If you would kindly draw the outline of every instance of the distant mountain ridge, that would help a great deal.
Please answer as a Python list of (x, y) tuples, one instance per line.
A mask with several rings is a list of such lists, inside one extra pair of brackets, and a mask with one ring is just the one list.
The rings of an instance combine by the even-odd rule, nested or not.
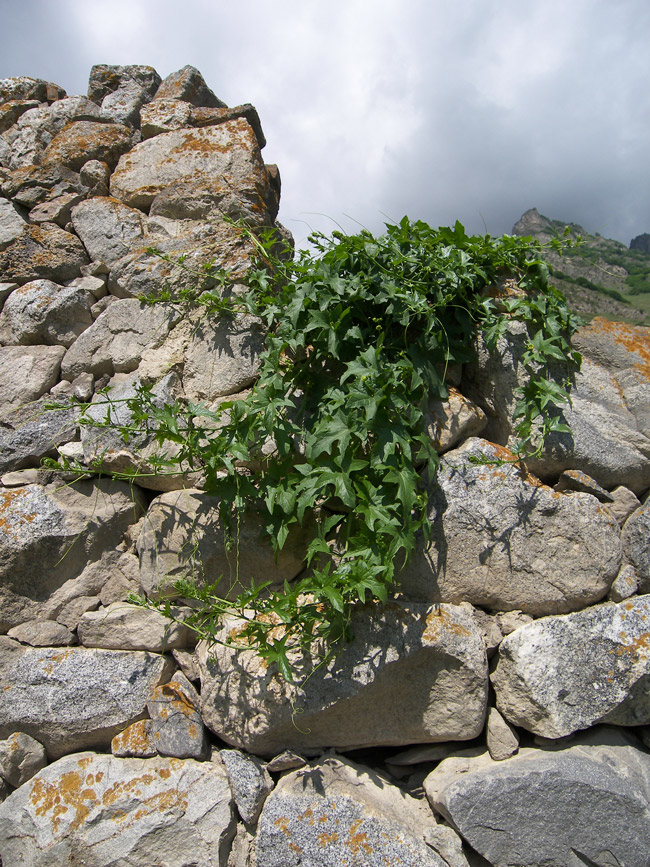
[(543, 256), (551, 267), (553, 282), (566, 296), (575, 310), (588, 320), (598, 315), (635, 324), (650, 325), (650, 235), (640, 235), (632, 241), (629, 249), (619, 241), (604, 238), (600, 234), (590, 235), (581, 225), (548, 218), (532, 207), (513, 226), (512, 234), (532, 237), (542, 243), (563, 235), (568, 227), (568, 239), (580, 241), (577, 246), (567, 249), (562, 256), (550, 249)]

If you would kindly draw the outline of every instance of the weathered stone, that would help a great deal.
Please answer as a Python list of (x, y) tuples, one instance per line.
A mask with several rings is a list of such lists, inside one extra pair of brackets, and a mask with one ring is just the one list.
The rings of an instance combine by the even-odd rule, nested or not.
[(41, 225), (27, 225), (20, 236), (10, 243), (0, 255), (0, 270), (5, 280), (12, 280), (22, 285), (32, 280), (45, 279), (63, 283), (80, 275), (80, 267), (89, 262), (83, 246), (77, 237), (65, 231), (55, 224), (48, 223)]
[(53, 620), (30, 620), (8, 630), (8, 635), (21, 643), (36, 647), (49, 647), (70, 646), (77, 643), (76, 637), (72, 631), (63, 625)]
[(609, 511), (615, 518), (622, 527), (627, 519), (641, 504), (639, 500), (634, 493), (624, 486), (618, 486), (611, 491), (613, 502), (608, 505)]
[(155, 94), (155, 99), (171, 99), (182, 100), (194, 106), (202, 106), (218, 108), (226, 107), (224, 103), (216, 97), (212, 90), (208, 87), (199, 70), (192, 66), (187, 65), (176, 72), (169, 75), (162, 81)]
[(151, 97), (136, 81), (131, 81), (123, 84), (116, 90), (106, 95), (102, 101), (101, 108), (101, 115), (103, 119), (116, 123), (127, 125), (136, 128), (140, 126), (140, 109)]
[(36, 346), (30, 347), (12, 346), (10, 347), (0, 347), (0, 393), (2, 397), (2, 406), (0, 414), (4, 415), (31, 401), (38, 399), (58, 381), (61, 361), (66, 350), (61, 346)]
[(42, 744), (22, 731), (17, 731), (4, 741), (0, 741), (0, 776), (13, 787), (18, 788), (26, 782), (47, 765), (46, 753)]
[(49, 485), (45, 487), (34, 485), (0, 491), (0, 510), (3, 533), (0, 537), (0, 630), (4, 631), (27, 620), (55, 616), (47, 607), (53, 594), (69, 581), (79, 577), (90, 563), (101, 560), (102, 552), (115, 547), (120, 541), (127, 527), (138, 519), (142, 509), (127, 484), (105, 480), (79, 482), (73, 486)]
[(257, 110), (250, 103), (230, 108), (216, 108), (196, 107), (180, 99), (156, 99), (141, 109), (141, 126), (142, 134), (145, 139), (176, 129), (217, 125), (238, 118), (244, 118), (253, 127), (260, 150), (267, 144)]
[[(203, 642), (196, 647), (201, 667), (203, 717), (207, 726), (227, 743), (260, 755), (273, 755), (283, 749), (316, 749), (328, 746), (343, 749), (471, 739), (482, 731), (486, 706), (486, 660), (484, 644), (469, 611), (462, 606), (397, 605), (393, 603), (378, 611), (362, 610), (353, 617), (352, 629), (355, 637), (345, 650), (325, 665), (315, 668), (316, 659), (296, 651), (289, 654), (297, 682), (287, 683), (274, 666), (261, 661), (254, 651), (216, 644), (209, 649)], [(239, 621), (226, 620), (216, 636), (218, 640), (236, 640)], [(294, 724), (298, 712), (301, 725)]]
[(637, 509), (626, 522), (622, 532), (623, 548), (626, 559), (632, 564), (637, 575), (639, 592), (644, 593), (650, 593), (650, 500), (646, 500), (645, 504)]
[(486, 649), (487, 654), (489, 659), (493, 656), (503, 637), (503, 634), (496, 616), (489, 614), (478, 608), (472, 608), (472, 615), (477, 627), (482, 634)]
[(79, 193), (66, 193), (37, 205), (29, 212), (29, 218), (32, 223), (54, 222), (63, 228), (70, 222), (71, 212), (72, 208), (84, 199)]
[(30, 110), (39, 106), (38, 100), (19, 100), (10, 100), (4, 103), (0, 104), (0, 134), (6, 131), (15, 124), (21, 115)]
[(45, 747), (49, 757), (55, 758), (80, 749), (107, 749), (114, 736), (129, 724), (144, 716), (147, 701), (152, 689), (169, 678), (173, 664), (167, 657), (136, 651), (119, 651), (82, 648), (50, 649), (29, 648), (17, 645), (8, 652), (4, 646), (0, 666), (3, 681), (9, 688), (0, 693), (0, 737), (5, 737), (18, 729), (37, 738)]
[(136, 759), (83, 753), (65, 757), (42, 771), (7, 799), (0, 809), (0, 849), (7, 867), (22, 863), (38, 867), (89, 862), (91, 857), (93, 867), (116, 867), (120, 863), (135, 867), (163, 864), (167, 867), (220, 867), (225, 864), (235, 828), (230, 791), (224, 770), (209, 763), (160, 758)]
[(630, 564), (623, 565), (612, 586), (608, 595), (609, 600), (617, 603), (626, 599), (635, 594), (638, 590), (638, 581), (636, 573), (634, 569)]
[(18, 284), (13, 282), (0, 282), (0, 309), (1, 309), (6, 299), (14, 289), (18, 287)]
[(132, 247), (137, 245), (144, 233), (144, 221), (141, 212), (128, 207), (115, 199), (104, 197), (94, 197), (84, 201), (72, 211), (72, 221), (75, 231), (82, 241), (91, 259), (95, 261), (100, 260), (110, 266), (131, 251)]
[(425, 417), (426, 430), (434, 448), (439, 453), (445, 452), (469, 437), (477, 436), (487, 426), (487, 418), (484, 412), (474, 403), (466, 398), (454, 388), (450, 388), (449, 397), (445, 400), (430, 401)]
[(650, 846), (650, 816), (649, 799), (650, 757), (632, 745), (629, 739), (615, 731), (599, 730), (560, 752), (525, 748), (515, 757), (496, 763), (486, 754), (472, 759), (446, 759), (425, 779), (425, 789), (432, 806), (453, 824), (472, 847), (492, 865), (520, 865), (526, 867), (555, 864), (571, 867), (645, 864)]
[(110, 576), (99, 592), (99, 597), (102, 605), (107, 606), (112, 603), (125, 600), (130, 593), (137, 593), (139, 586), (139, 562), (137, 557), (130, 553), (114, 552), (116, 558), (110, 569)]
[[(436, 485), (431, 492), (430, 516), (433, 532), (432, 543), (421, 547), (401, 575), (401, 590), (411, 599), (452, 602), (466, 601), (493, 610), (520, 610), (535, 616), (577, 610), (605, 596), (621, 565), (620, 529), (606, 509), (591, 495), (576, 493), (558, 493), (530, 478), (523, 478), (511, 452), (483, 441), (473, 439), (443, 457)], [(501, 466), (472, 464), (467, 459), (472, 456), (512, 461)]]
[(111, 178), (110, 193), (128, 205), (144, 209), (151, 207), (150, 213), (174, 219), (199, 219), (224, 215), (267, 225), (273, 221), (277, 213), (277, 205), (253, 130), (246, 120), (239, 118), (216, 126), (199, 129), (185, 129), (168, 132), (142, 142), (122, 157)]
[(209, 754), (209, 746), (201, 715), (193, 700), (193, 696), (181, 684), (172, 682), (159, 686), (152, 690), (147, 706), (152, 721), (151, 732), (151, 740), (159, 754), (181, 758), (206, 759)]
[(140, 578), (142, 591), (149, 596), (174, 596), (171, 586), (176, 579), (192, 575), (197, 581), (209, 584), (220, 581), (219, 595), (234, 598), (250, 585), (268, 581), (279, 583), (295, 578), (304, 567), (306, 549), (311, 536), (311, 528), (294, 525), (284, 546), (276, 557), (269, 539), (259, 539), (265, 524), (262, 515), (251, 509), (238, 523), (233, 546), (228, 544), (229, 534), (219, 516), (219, 499), (194, 489), (163, 493), (151, 503), (137, 545), (140, 558)]
[(11, 100), (22, 100), (31, 99), (36, 100), (40, 103), (45, 102), (47, 98), (47, 84), (44, 80), (32, 78), (25, 76), (6, 78), (0, 80), (0, 102), (7, 102)]
[(81, 183), (79, 174), (70, 170), (63, 166), (39, 166), (32, 165), (11, 171), (9, 177), (3, 184), (3, 192), (17, 204), (21, 205), (30, 210), (40, 203), (63, 195), (67, 193), (85, 194), (87, 190)]
[(255, 838), (244, 825), (238, 823), (236, 832), (228, 858), (227, 867), (255, 867), (256, 863), (255, 852)]
[(149, 758), (159, 755), (152, 741), (152, 721), (148, 719), (142, 719), (131, 724), (125, 730), (114, 737), (111, 742), (111, 753), (117, 757), (126, 758), (134, 757)]
[(110, 168), (106, 163), (99, 160), (89, 160), (80, 168), (80, 179), (82, 184), (89, 189), (90, 193), (95, 196), (108, 196), (110, 175)]
[(598, 484), (595, 480), (581, 470), (566, 470), (561, 473), (559, 480), (553, 488), (557, 491), (566, 491), (568, 490), (591, 494), (602, 502), (608, 503), (612, 503), (614, 499), (612, 495)]
[(529, 615), (527, 615), (520, 611), (514, 610), (513, 611), (505, 612), (497, 614), (497, 619), (500, 629), (504, 636), (508, 635), (520, 627), (532, 622), (533, 618)]
[(307, 763), (307, 760), (292, 750), (285, 750), (266, 763), (266, 769), (271, 773), (279, 773), (304, 767)]
[(226, 769), (234, 799), (241, 818), (248, 826), (256, 823), (267, 797), (273, 788), (273, 782), (268, 772), (257, 757), (247, 755), (236, 750), (220, 750), (219, 757)]
[(172, 652), (173, 657), (179, 667), (180, 671), (184, 674), (188, 681), (193, 681), (198, 682), (200, 679), (200, 669), (195, 654), (175, 648)]
[(436, 823), (433, 816), (423, 803), (405, 794), (372, 771), (342, 759), (331, 757), (283, 777), (267, 799), (260, 818), (257, 839), (257, 863), (266, 867), (293, 867), (299, 865), (314, 867), (328, 867), (335, 864), (357, 864), (372, 867), (398, 864), (411, 867), (445, 867), (445, 861), (425, 842), (429, 829), (435, 833)]
[(173, 622), (156, 611), (147, 610), (135, 605), (120, 601), (115, 601), (105, 608), (83, 614), (77, 627), (80, 643), (87, 647), (101, 647), (111, 649), (134, 650), (146, 650), (159, 653), (169, 651), (175, 648), (185, 648), (193, 645), (191, 634), (187, 628)]
[(134, 371), (140, 362), (144, 349), (159, 346), (172, 328), (181, 318), (181, 311), (170, 304), (145, 305), (136, 299), (122, 299), (107, 308), (70, 348), (63, 359), (61, 370), (63, 378), (72, 380), (82, 373), (91, 373), (96, 377)]
[(43, 158), (43, 165), (61, 164), (74, 171), (79, 171), (88, 160), (98, 160), (106, 163), (112, 169), (116, 166), (120, 157), (131, 148), (132, 134), (129, 128), (121, 124), (90, 121), (74, 121), (65, 127), (52, 140), (46, 149)]
[(91, 69), (88, 88), (88, 98), (98, 105), (101, 105), (106, 96), (132, 83), (138, 84), (151, 98), (155, 95), (161, 83), (161, 78), (153, 67), (145, 65), (118, 65), (96, 64)]
[(13, 291), (5, 303), (0, 318), (0, 341), (5, 345), (61, 345), (69, 348), (79, 335), (94, 322), (89, 308), (93, 299), (85, 289), (74, 286), (61, 286), (49, 280), (41, 279), (28, 282)]
[(509, 722), (548, 738), (562, 737), (602, 722), (620, 725), (641, 725), (650, 723), (650, 662), (647, 649), (650, 638), (650, 596), (640, 596), (618, 604), (606, 603), (569, 615), (542, 618), (508, 635), (500, 645), (497, 665), (492, 675), (498, 709)]
[(491, 757), (494, 761), (502, 761), (509, 758), (517, 752), (519, 748), (519, 740), (515, 731), (503, 718), (495, 708), (490, 708), (488, 715), (486, 729), (486, 740), (489, 753)]
[(4, 250), (13, 241), (21, 235), (25, 227), (26, 223), (19, 211), (12, 202), (0, 197), (0, 251)]
[[(80, 595), (76, 596), (61, 607), (57, 614), (57, 621), (72, 630), (76, 630), (81, 619), (87, 612), (96, 610), (100, 604), (100, 599), (96, 596)], [(47, 607), (54, 607), (49, 602)]]
[(62, 402), (59, 409), (51, 410), (46, 409), (47, 399), (43, 399), (11, 412), (6, 412), (2, 417), (4, 427), (0, 429), (0, 472), (5, 473), (9, 471), (40, 465), (41, 459), (48, 456), (52, 457), (56, 456), (56, 447), (61, 443), (67, 442), (77, 436), (78, 407)]

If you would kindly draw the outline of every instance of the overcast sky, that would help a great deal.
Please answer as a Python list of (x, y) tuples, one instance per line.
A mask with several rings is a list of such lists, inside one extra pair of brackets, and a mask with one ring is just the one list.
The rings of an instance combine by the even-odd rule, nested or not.
[(331, 229), (336, 221), (354, 231), (354, 219), (374, 232), (405, 214), (440, 226), (460, 220), (473, 232), (507, 233), (523, 212), (533, 206), (549, 217), (582, 224), (587, 230), (625, 241), (650, 229), (650, 0), (301, 0), (0, 0), (0, 77), (29, 75), (57, 82), (71, 94), (86, 93), (89, 70), (94, 63), (153, 65), (163, 77), (188, 63), (198, 68), (217, 95), (230, 105), (251, 101), (258, 108), (267, 139), (265, 161), (279, 164), (283, 185), (280, 218), (301, 242), (310, 228)]

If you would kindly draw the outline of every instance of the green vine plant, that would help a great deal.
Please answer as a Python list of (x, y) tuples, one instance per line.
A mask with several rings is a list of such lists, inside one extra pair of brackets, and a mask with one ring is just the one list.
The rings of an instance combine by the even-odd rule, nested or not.
[[(296, 524), (313, 528), (304, 573), (278, 590), (254, 575), (239, 576), (246, 589), (231, 602), (218, 589), (188, 578), (175, 582), (173, 593), (189, 601), (194, 613), (185, 622), (202, 638), (215, 642), (223, 616), (236, 613), (242, 624), (235, 643), (253, 649), (290, 681), (295, 653), (319, 647), (326, 658), (351, 637), (351, 619), (355, 606), (386, 602), (419, 538), (431, 538), (426, 499), (438, 467), (438, 455), (425, 431), (424, 416), (429, 400), (447, 398), (446, 369), (473, 360), (472, 342), (479, 331), (492, 349), (512, 319), (522, 320), (530, 335), (522, 362), (529, 376), (516, 406), (517, 461), (538, 453), (550, 432), (567, 430), (559, 408), (568, 401), (570, 383), (549, 377), (551, 366), (560, 362), (579, 368), (580, 358), (569, 342), (579, 322), (549, 278), (540, 243), (517, 237), (468, 236), (462, 224), (438, 229), (406, 217), (378, 237), (365, 230), (355, 234), (311, 235), (312, 251), (281, 250), (274, 230), (257, 233), (238, 227), (254, 245), (257, 259), (248, 275), (248, 294), (227, 298), (227, 279), (220, 273), (216, 289), (177, 297), (167, 290), (163, 300), (203, 306), (205, 315), (233, 316), (243, 311), (263, 319), (267, 332), (258, 380), (246, 398), (227, 400), (216, 409), (193, 403), (160, 404), (146, 386), (126, 401), (133, 421), (119, 428), (125, 440), (152, 430), (161, 448), (159, 457), (148, 460), (156, 472), (196, 471), (203, 474), (205, 492), (217, 498), (222, 520), (235, 529), (246, 508), (256, 507), (264, 517), (264, 531), (278, 553)], [(140, 603), (172, 616), (169, 602), (140, 599)], [(109, 410), (103, 423), (86, 415), (83, 421), (96, 427), (112, 425)], [(499, 297), (488, 290), (505, 282), (514, 290)], [(174, 445), (174, 458), (164, 455), (168, 444)], [(564, 242), (556, 238), (550, 245), (561, 250)]]

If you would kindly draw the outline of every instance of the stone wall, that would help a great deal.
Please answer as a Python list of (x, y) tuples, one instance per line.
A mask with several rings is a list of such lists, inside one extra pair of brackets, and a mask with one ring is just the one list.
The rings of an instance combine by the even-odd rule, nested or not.
[[(226, 107), (191, 66), (162, 80), (150, 66), (95, 66), (87, 95), (68, 97), (56, 84), (25, 78), (0, 81), (0, 715), (0, 854), (3, 867), (46, 864), (288, 867), (292, 865), (540, 865), (649, 867), (650, 832), (650, 331), (601, 319), (581, 328), (573, 341), (585, 357), (566, 416), (573, 434), (557, 434), (526, 476), (516, 467), (471, 464), (468, 455), (507, 456), (526, 334), (514, 322), (492, 355), (478, 341), (476, 363), (456, 372), (449, 400), (431, 403), (427, 430), (443, 458), (431, 502), (432, 539), (403, 571), (399, 592), (385, 607), (357, 611), (352, 644), (307, 679), (289, 685), (250, 651), (198, 644), (187, 629), (124, 601), (132, 590), (155, 596), (174, 575), (223, 576), (235, 593), (240, 574), (292, 581), (304, 567), (307, 538), (297, 532), (276, 562), (253, 517), (240, 528), (238, 565), (232, 562), (214, 500), (202, 491), (200, 475), (141, 476), (133, 486), (90, 471), (76, 483), (62, 470), (40, 468), (45, 457), (146, 472), (152, 444), (144, 437), (127, 447), (118, 435), (79, 426), (78, 400), (97, 403), (96, 418), (106, 417), (104, 387), (120, 399), (149, 384), (160, 400), (179, 398), (214, 405), (254, 383), (264, 336), (261, 324), (247, 316), (220, 322), (170, 303), (144, 304), (166, 286), (215, 284), (201, 266), (208, 260), (229, 272), (229, 292), (244, 282), (252, 251), (228, 216), (255, 226), (274, 224), (281, 186), (277, 168), (263, 163), (264, 136), (253, 106)], [(117, 423), (129, 424), (128, 412), (115, 408)]]

